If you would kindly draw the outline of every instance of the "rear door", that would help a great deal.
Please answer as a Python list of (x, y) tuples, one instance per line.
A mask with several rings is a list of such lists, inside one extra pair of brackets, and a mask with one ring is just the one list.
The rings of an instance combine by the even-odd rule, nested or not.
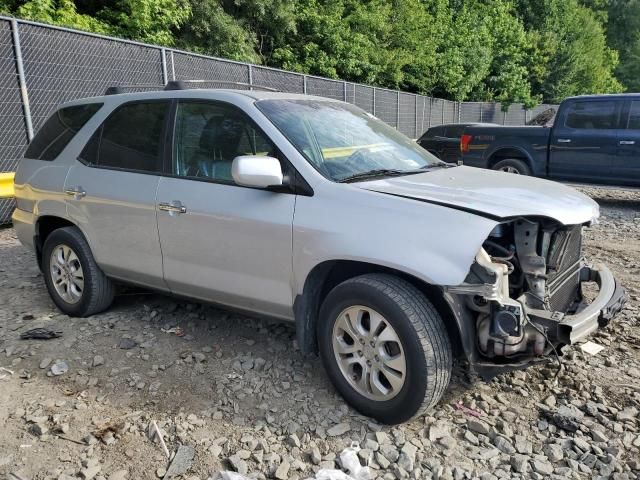
[(124, 104), (111, 113), (90, 139), (78, 159), (70, 169), (65, 182), (68, 215), (78, 224), (87, 237), (97, 262), (108, 275), (156, 288), (165, 288), (162, 271), (162, 258), (156, 221), (155, 200), (163, 162), (164, 133), (169, 101), (141, 101)]
[(627, 185), (640, 185), (640, 98), (627, 101), (623, 112), (623, 118), (622, 127), (618, 132), (618, 153), (613, 165), (613, 179), (615, 183)]
[(568, 104), (557, 118), (550, 137), (549, 172), (551, 177), (570, 180), (589, 182), (611, 181), (613, 165), (617, 155), (618, 143), (618, 130), (622, 107), (622, 100), (602, 98), (596, 99), (575, 100)]

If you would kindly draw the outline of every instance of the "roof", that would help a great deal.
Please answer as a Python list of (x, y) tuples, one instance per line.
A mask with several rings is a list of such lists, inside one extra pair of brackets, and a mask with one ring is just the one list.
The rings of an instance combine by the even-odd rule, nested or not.
[(640, 98), (640, 93), (616, 93), (614, 94), (595, 94), (581, 95), (569, 97), (565, 98), (564, 101), (569, 100), (575, 100), (604, 99), (615, 99), (636, 98)]

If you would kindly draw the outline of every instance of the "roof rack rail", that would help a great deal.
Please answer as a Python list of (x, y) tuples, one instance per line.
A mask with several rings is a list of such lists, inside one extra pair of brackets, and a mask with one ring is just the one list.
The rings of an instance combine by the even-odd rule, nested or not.
[(150, 89), (163, 89), (165, 85), (155, 84), (130, 84), (128, 85), (121, 85), (111, 86), (106, 89), (104, 95), (114, 95), (118, 94), (127, 93), (127, 89), (137, 89), (141, 88)]
[(198, 80), (177, 80), (169, 81), (164, 88), (164, 90), (183, 90), (188, 89), (190, 84), (195, 84), (199, 85), (203, 84), (228, 85), (248, 87), (251, 89), (263, 90), (275, 92), (280, 91), (274, 88), (241, 82), (217, 80), (208, 80), (200, 79)]

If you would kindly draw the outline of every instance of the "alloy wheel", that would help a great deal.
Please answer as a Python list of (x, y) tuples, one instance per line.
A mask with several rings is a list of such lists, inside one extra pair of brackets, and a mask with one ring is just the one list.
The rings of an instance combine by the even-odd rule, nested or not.
[(360, 394), (372, 400), (381, 401), (389, 400), (397, 395), (405, 383), (407, 366), (404, 350), (398, 334), (389, 322), (380, 314), (371, 308), (363, 306), (351, 306), (341, 312), (334, 324), (332, 339), (333, 349), (340, 371), (354, 389)]
[(70, 304), (75, 304), (81, 300), (84, 288), (84, 276), (82, 266), (78, 257), (74, 250), (67, 245), (63, 244), (56, 246), (52, 251), (50, 258), (50, 273), (54, 288), (60, 297), (66, 302)]

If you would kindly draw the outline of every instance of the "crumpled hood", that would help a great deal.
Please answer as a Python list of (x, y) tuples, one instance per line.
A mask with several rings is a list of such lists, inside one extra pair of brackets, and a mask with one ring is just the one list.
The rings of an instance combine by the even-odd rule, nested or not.
[(499, 219), (520, 216), (542, 216), (552, 218), (566, 225), (586, 223), (596, 219), (599, 215), (599, 205), (587, 196), (572, 188), (556, 182), (530, 177), (464, 166), (453, 168), (444, 168), (424, 173), (364, 182), (356, 182), (351, 185), (364, 189), (451, 207)]

